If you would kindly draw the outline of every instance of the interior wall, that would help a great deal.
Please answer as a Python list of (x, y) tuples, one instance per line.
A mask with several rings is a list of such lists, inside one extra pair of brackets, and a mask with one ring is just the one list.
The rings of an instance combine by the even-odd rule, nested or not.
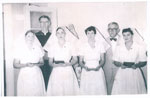
[(71, 23), (73, 23), (75, 26), (77, 30), (80, 35), (85, 33), (84, 32), (85, 28), (91, 25), (93, 25), (97, 27), (105, 36), (108, 36), (107, 31), (107, 26), (109, 22), (114, 21), (118, 22), (120, 26), (121, 29), (125, 27), (133, 27), (139, 29), (141, 34), (142, 33), (146, 31), (146, 3), (144, 2), (138, 2), (122, 3), (118, 3), (112, 2), (114, 3), (67, 3), (67, 6), (66, 3), (57, 3), (59, 4), (52, 3), (47, 5), (50, 7), (56, 7), (58, 10), (58, 25), (67, 25)]
[(18, 70), (13, 68), (13, 53), (14, 45), (15, 41), (22, 32), (23, 34), (23, 28), (25, 27), (24, 24), (24, 19), (22, 18), (23, 14), (23, 8), (24, 4), (3, 4), (4, 18), (4, 28), (5, 44), (5, 50), (6, 66), (6, 91), (7, 95), (12, 96), (16, 94), (16, 86), (17, 80)]
[[(75, 28), (79, 35), (81, 41), (86, 39), (84, 31), (88, 26), (92, 25), (97, 27), (103, 34), (106, 38), (108, 35), (107, 30), (107, 26), (109, 22), (115, 21), (119, 23), (121, 29), (125, 27), (132, 27), (137, 28), (140, 33), (145, 37), (144, 35), (146, 31), (146, 2), (134, 2), (126, 3), (128, 2), (120, 3), (118, 2), (114, 3), (46, 3), (48, 4), (40, 3), (33, 3), (42, 7), (46, 7), (57, 8), (58, 24), (58, 26), (66, 25), (70, 24), (74, 24)], [(13, 48), (14, 42), (19, 35), (24, 33), (24, 29), (25, 27), (24, 22), (26, 21), (24, 16), (23, 9), (26, 4), (21, 4), (17, 3), (19, 4), (5, 4), (3, 5), (4, 15), (5, 29), (4, 27), (5, 32), (5, 36), (6, 64), (6, 73), (7, 91), (7, 95), (16, 95), (16, 84), (17, 80), (18, 70), (14, 69), (13, 66)], [(145, 66), (144, 70), (145, 76), (147, 71)]]

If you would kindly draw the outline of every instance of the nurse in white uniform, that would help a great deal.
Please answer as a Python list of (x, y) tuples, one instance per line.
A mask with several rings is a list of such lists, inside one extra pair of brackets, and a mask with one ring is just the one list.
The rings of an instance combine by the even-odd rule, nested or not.
[(58, 40), (54, 43), (53, 44), (49, 50), (49, 63), (53, 68), (51, 75), (49, 79), (48, 87), (47, 92), (47, 96), (58, 96), (73, 95), (77, 95), (79, 90), (79, 88), (76, 76), (72, 66), (77, 63), (77, 59), (73, 51), (73, 49), (72, 45), (68, 42), (66, 42), (65, 38), (66, 34), (65, 30), (61, 27), (58, 27), (56, 31), (56, 36)]
[(140, 68), (141, 67), (145, 66), (147, 62), (146, 59), (146, 53), (145, 49), (135, 42), (133, 40), (133, 31), (129, 28), (125, 29), (124, 28), (122, 32), (125, 43), (118, 46), (117, 47), (113, 57), (114, 63), (117, 67), (119, 67), (118, 71), (116, 75), (115, 80), (113, 85), (112, 94), (145, 94), (146, 92), (145, 82), (144, 81)]
[(45, 86), (42, 73), (39, 67), (43, 65), (43, 59), (42, 59), (44, 55), (44, 51), (43, 51), (42, 47), (35, 43), (35, 34), (31, 31), (27, 31), (25, 35), (25, 39), (21, 39), (26, 41), (19, 41), (22, 42), (22, 43), (16, 47), (15, 51), (14, 64), (14, 68), (16, 68), (20, 69), (20, 70), (17, 83), (17, 96), (44, 96), (45, 94)]
[(80, 90), (82, 95), (105, 95), (107, 94), (106, 83), (104, 73), (102, 67), (104, 64), (105, 60), (104, 55), (105, 51), (103, 45), (95, 40), (96, 31), (95, 27), (91, 26), (85, 30), (86, 36), (87, 34), (88, 41), (87, 43), (83, 43), (83, 46), (81, 46), (80, 60), (79, 62), (82, 68), (81, 79)]

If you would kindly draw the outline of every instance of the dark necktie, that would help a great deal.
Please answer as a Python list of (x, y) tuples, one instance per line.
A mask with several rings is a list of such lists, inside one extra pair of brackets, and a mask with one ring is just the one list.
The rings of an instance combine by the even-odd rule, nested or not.
[(110, 38), (111, 41), (117, 41), (117, 38)]

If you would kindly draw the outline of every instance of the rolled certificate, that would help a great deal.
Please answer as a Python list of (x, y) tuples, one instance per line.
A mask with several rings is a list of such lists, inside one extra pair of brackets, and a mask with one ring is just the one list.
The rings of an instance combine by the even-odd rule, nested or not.
[(136, 63), (132, 62), (124, 62), (123, 65), (129, 67), (130, 67)]
[(66, 63), (63, 61), (54, 61), (55, 64)]

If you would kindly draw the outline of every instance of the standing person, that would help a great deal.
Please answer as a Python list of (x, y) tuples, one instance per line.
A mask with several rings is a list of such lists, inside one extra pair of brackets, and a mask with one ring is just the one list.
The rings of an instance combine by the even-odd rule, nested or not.
[(56, 36), (58, 40), (56, 42), (50, 49), (49, 52), (49, 62), (51, 67), (52, 65), (53, 69), (51, 75), (49, 79), (48, 87), (47, 92), (47, 96), (52, 96), (73, 95), (77, 95), (79, 90), (77, 79), (75, 73), (73, 69), (73, 64), (74, 66), (77, 62), (77, 58), (74, 52), (73, 53), (73, 48), (71, 44), (70, 43), (66, 41), (65, 36), (66, 38), (66, 33), (64, 29), (62, 27), (58, 27), (56, 31)]
[(85, 33), (88, 39), (88, 42), (83, 44), (80, 51), (81, 51), (80, 56), (79, 64), (81, 65), (82, 69), (81, 77), (80, 90), (82, 95), (106, 95), (107, 93), (107, 91), (105, 77), (102, 67), (103, 66), (105, 62), (105, 58), (104, 55), (105, 51), (103, 45), (104, 44), (101, 44), (95, 40), (96, 30), (96, 28), (92, 26), (89, 26), (85, 31)]
[(116, 49), (116, 45), (119, 44), (120, 36), (118, 34), (120, 31), (118, 23), (114, 22), (112, 22), (108, 24), (108, 29), (109, 37), (106, 39), (107, 41), (111, 46), (106, 52), (106, 59), (105, 66), (103, 68), (105, 73), (107, 86), (107, 91), (110, 96), (112, 88), (112, 87), (114, 80), (114, 78), (118, 69), (113, 63), (112, 56), (113, 58), (115, 47)]
[(43, 76), (41, 71), (39, 67), (43, 65), (43, 59), (44, 53), (43, 49), (39, 45), (35, 44), (35, 34), (31, 31), (27, 31), (25, 35), (25, 42), (21, 43), (21, 45), (16, 48), (15, 56), (13, 64), (14, 64), (14, 68), (16, 68), (20, 69), (20, 70), (17, 83), (17, 96), (43, 96), (45, 93), (45, 86)]
[(115, 66), (119, 67), (119, 68), (116, 74), (114, 83), (113, 85), (112, 94), (144, 94), (146, 93), (146, 89), (144, 81), (140, 68), (146, 65), (147, 64), (146, 57), (146, 52), (144, 48), (140, 46), (137, 42), (133, 40), (134, 33), (133, 32), (130, 28), (125, 28), (127, 29), (123, 29), (122, 33), (124, 41), (124, 43), (116, 47), (115, 53), (113, 58)]
[[(35, 33), (37, 38), (39, 41), (42, 47), (44, 47), (46, 44), (51, 35), (51, 31), (50, 33), (49, 29), (51, 25), (51, 20), (48, 16), (44, 15), (43, 15), (39, 17), (39, 19), (41, 30), (39, 32)], [(50, 74), (52, 70), (52, 66), (51, 68), (48, 64), (48, 51), (47, 50), (43, 50), (45, 51), (45, 54), (43, 58), (44, 58), (44, 66), (42, 66), (40, 67), (42, 71), (45, 83), (45, 87), (47, 90), (48, 81)]]

